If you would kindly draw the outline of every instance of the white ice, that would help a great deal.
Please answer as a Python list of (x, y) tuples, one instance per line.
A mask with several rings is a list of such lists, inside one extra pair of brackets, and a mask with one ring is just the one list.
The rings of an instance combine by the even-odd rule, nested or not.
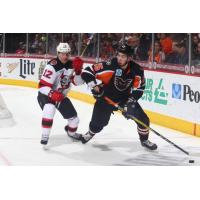
[[(112, 116), (109, 125), (90, 142), (84, 145), (78, 142), (74, 142), (65, 134), (63, 127), (68, 123), (61, 116), (59, 112), (56, 113), (48, 147), (45, 151), (40, 144), (41, 132), (41, 111), (37, 102), (37, 90), (29, 88), (1, 85), (0, 91), (10, 111), (12, 112), (16, 125), (12, 127), (0, 129), (0, 165), (86, 165), (114, 165), (118, 166), (125, 165), (181, 165), (200, 165), (200, 156), (188, 157), (162, 139), (152, 133), (149, 138), (159, 146), (158, 150), (154, 152), (147, 151), (140, 145), (135, 125), (132, 121), (124, 119), (120, 114), (116, 113)], [(196, 153), (200, 153), (200, 138), (192, 136), (179, 132), (152, 124), (153, 128), (189, 152)], [(92, 105), (72, 99), (73, 104), (76, 108), (80, 118), (80, 124), (78, 132), (83, 133), (87, 132), (92, 112)], [(196, 163), (192, 164), (188, 163), (188, 159), (194, 159)]]

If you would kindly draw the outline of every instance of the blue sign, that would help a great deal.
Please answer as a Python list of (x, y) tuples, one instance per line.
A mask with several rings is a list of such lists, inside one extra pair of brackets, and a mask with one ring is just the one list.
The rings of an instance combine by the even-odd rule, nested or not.
[(179, 99), (181, 99), (182, 92), (182, 88), (181, 84), (179, 84), (173, 83), (172, 86), (172, 98)]

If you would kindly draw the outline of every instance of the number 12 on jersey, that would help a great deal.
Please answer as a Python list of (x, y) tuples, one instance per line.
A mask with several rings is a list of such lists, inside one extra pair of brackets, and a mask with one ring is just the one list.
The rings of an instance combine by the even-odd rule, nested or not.
[(50, 79), (52, 74), (53, 74), (53, 72), (47, 69), (43, 72), (43, 76), (49, 79)]

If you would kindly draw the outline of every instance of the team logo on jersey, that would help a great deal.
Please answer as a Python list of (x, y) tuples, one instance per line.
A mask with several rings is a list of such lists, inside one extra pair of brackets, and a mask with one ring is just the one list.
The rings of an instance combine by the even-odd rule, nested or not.
[(63, 74), (60, 76), (61, 80), (60, 78), (60, 83), (62, 87), (62, 89), (66, 89), (69, 88), (70, 84), (70, 77)]
[(132, 82), (132, 79), (123, 80), (121, 77), (116, 76), (114, 80), (114, 84), (117, 90), (122, 91), (124, 91), (129, 88)]
[(116, 76), (122, 76), (122, 69), (117, 69), (116, 72)]

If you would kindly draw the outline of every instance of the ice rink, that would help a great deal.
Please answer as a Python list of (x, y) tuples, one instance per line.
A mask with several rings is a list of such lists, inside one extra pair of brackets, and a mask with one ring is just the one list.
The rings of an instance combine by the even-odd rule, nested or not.
[[(172, 146), (157, 136), (152, 133), (149, 138), (159, 146), (158, 150), (153, 152), (147, 151), (140, 145), (135, 125), (132, 121), (124, 119), (120, 114), (116, 113), (111, 117), (110, 124), (90, 142), (84, 145), (78, 142), (75, 142), (68, 138), (63, 128), (67, 123), (58, 112), (56, 113), (48, 147), (48, 150), (44, 150), (40, 144), (41, 132), (41, 111), (37, 102), (37, 90), (29, 88), (1, 85), (0, 91), (9, 109), (12, 113), (16, 124), (12, 127), (0, 129), (0, 165), (68, 165), (112, 165), (116, 166), (131, 165), (162, 165), (166, 166), (170, 165), (200, 165), (200, 157), (196, 156), (190, 158), (195, 160), (194, 164), (188, 164), (189, 158), (177, 149)], [(152, 125), (153, 128), (183, 148), (190, 152), (195, 153), (200, 152), (200, 138), (195, 137), (155, 125)], [(78, 132), (83, 133), (87, 132), (92, 112), (92, 105), (77, 100), (71, 99), (78, 112), (80, 120), (80, 124)]]

